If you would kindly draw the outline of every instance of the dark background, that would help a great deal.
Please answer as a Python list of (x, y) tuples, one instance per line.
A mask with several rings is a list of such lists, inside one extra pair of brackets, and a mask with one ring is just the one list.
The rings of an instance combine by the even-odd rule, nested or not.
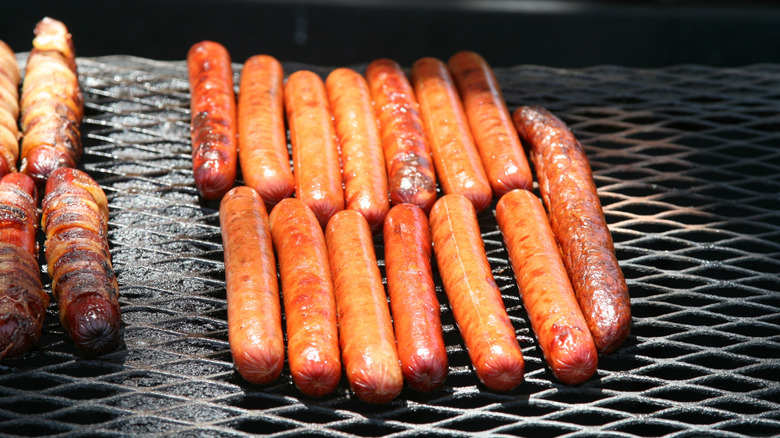
[(126, 54), (162, 60), (183, 60), (190, 45), (205, 38), (221, 42), (228, 48), (235, 62), (242, 62), (252, 54), (267, 53), (280, 59), (326, 66), (362, 64), (382, 56), (392, 58), (407, 66), (422, 55), (446, 58), (463, 48), (478, 51), (494, 66), (534, 64), (565, 68), (607, 64), (641, 67), (653, 67), (689, 63), (717, 66), (735, 66), (780, 61), (780, 2), (752, 1), (579, 1), (533, 0), (455, 1), (322, 0), (318, 1), (223, 0), (154, 0), (14, 1), (2, 0), (8, 4), (0, 16), (0, 37), (18, 52), (29, 51), (35, 23), (46, 15), (62, 20), (71, 29), (79, 56)]

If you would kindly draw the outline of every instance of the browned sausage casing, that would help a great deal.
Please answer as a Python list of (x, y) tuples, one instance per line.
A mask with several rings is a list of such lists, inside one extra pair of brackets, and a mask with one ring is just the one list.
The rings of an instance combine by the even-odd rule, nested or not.
[(277, 59), (267, 55), (256, 55), (246, 60), (241, 75), (238, 102), (238, 127), (239, 159), (244, 182), (259, 193), (269, 209), (281, 200), (292, 195), (295, 188), (288, 151), (284, 121), (283, 68)]
[(312, 211), (301, 201), (295, 198), (286, 198), (278, 203), (271, 212), (269, 219), (274, 246), (278, 256), (288, 347), (288, 361), (293, 381), (302, 392), (311, 396), (321, 396), (332, 392), (340, 381), (341, 370), (336, 307), (326, 245), (323, 231)]
[(531, 189), (533, 181), (531, 171), (524, 151), (503, 98), (499, 85), (491, 68), (479, 54), (469, 51), (462, 51), (452, 56), (447, 63), (459, 91), (467, 118), (486, 173), (492, 187), (494, 195), (498, 197), (514, 189)]
[(490, 389), (498, 391), (507, 391), (518, 385), (523, 380), (524, 360), (517, 339), (489, 265), (473, 205), (467, 198), (457, 193), (441, 197), (434, 205), (429, 216), (435, 254), (443, 284), (456, 322), (461, 334), (478, 378)]
[(372, 106), (370, 92), (363, 76), (351, 69), (340, 68), (331, 72), (326, 79), (326, 86), (341, 150), (346, 204), (346, 208), (358, 211), (365, 217), (373, 231), (380, 230), (389, 208), (387, 178), (381, 142)]
[(105, 194), (95, 181), (85, 173), (76, 169), (60, 168), (50, 173), (42, 205), (42, 226), (46, 234), (45, 253), (52, 285), (53, 296), (58, 300), (60, 321), (78, 349), (89, 355), (102, 354), (118, 346), (121, 317), (118, 301), (118, 285), (112, 266), (107, 238), (108, 208)]
[(276, 267), (268, 218), (261, 196), (251, 187), (240, 186), (232, 189), (221, 200), (219, 214), (224, 253), (227, 297), (228, 336), (233, 360), (241, 376), (251, 383), (264, 384), (276, 380), (280, 375), (284, 362), (284, 345), (281, 312)]
[(405, 381), (413, 388), (422, 392), (432, 391), (440, 386), (447, 377), (448, 363), (440, 318), (440, 307), (436, 294), (431, 264), (432, 241), (427, 217), (420, 207), (409, 204), (399, 204), (390, 209), (385, 221), (383, 230), (385, 269), (399, 357)]
[(0, 40), (0, 176), (16, 171), (16, 163), (19, 153), (19, 133), (17, 121), (19, 114), (19, 97), (18, 90), (20, 82), (20, 70), (13, 50), (4, 42)]
[(371, 231), (365, 218), (358, 211), (344, 210), (333, 216), (326, 227), (326, 239), (338, 313), (339, 336), (343, 363), (350, 386), (355, 394), (362, 400), (373, 403), (386, 403), (398, 396), (403, 387), (403, 376), (400, 368), (388, 303), (375, 255)]
[(428, 212), (436, 199), (436, 177), (428, 142), (413, 89), (401, 67), (394, 61), (387, 59), (380, 59), (368, 64), (365, 74), (373, 100), (374, 109), (379, 126), (387, 172), (390, 200), (393, 205), (408, 203), (415, 205)]
[(496, 207), (496, 217), (506, 245), (525, 309), (546, 361), (556, 378), (567, 384), (579, 384), (590, 378), (597, 371), (598, 353), (575, 296), (542, 203), (533, 193), (523, 190), (515, 190), (502, 196)]
[(530, 155), (537, 174), (540, 192), (547, 209), (551, 225), (557, 240), (576, 295), (599, 352), (604, 354), (614, 351), (629, 334), (631, 317), (629, 293), (623, 274), (615, 255), (613, 242), (601, 206), (588, 159), (581, 145), (564, 122), (545, 109), (538, 107), (520, 107), (513, 116), (518, 132), (530, 148)]
[(316, 73), (304, 69), (290, 75), (285, 85), (285, 108), (289, 127), (293, 158), (296, 198), (304, 202), (313, 212), (324, 229), (331, 216), (344, 209), (344, 197), (337, 139), (324, 83)]
[(430, 142), (437, 176), (444, 194), (457, 193), (469, 199), (474, 205), (477, 212), (484, 210), (492, 201), (492, 191), (473, 140), (458, 93), (446, 65), (436, 58), (426, 57), (420, 59), (413, 64), (411, 71), (412, 84), (420, 106), (421, 113)]
[(49, 295), (43, 290), (37, 259), (36, 233), (38, 216), (37, 211), (37, 191), (34, 181), (23, 173), (10, 173), (0, 179), (0, 359), (20, 356), (36, 344), (40, 337), (46, 309), (49, 303)]
[(191, 97), (191, 131), (193, 171), (196, 186), (203, 198), (207, 200), (218, 200), (233, 187), (237, 170), (237, 139), (236, 104), (233, 86), (233, 77), (230, 54), (219, 42), (203, 41), (191, 46), (187, 56), (187, 60)]

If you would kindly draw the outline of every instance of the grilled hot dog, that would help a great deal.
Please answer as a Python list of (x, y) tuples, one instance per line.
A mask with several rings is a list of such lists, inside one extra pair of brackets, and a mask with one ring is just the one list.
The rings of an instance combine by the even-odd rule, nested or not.
[(16, 171), (16, 163), (19, 153), (19, 132), (17, 122), (19, 114), (19, 98), (18, 89), (20, 81), (20, 70), (14, 52), (5, 42), (0, 41), (0, 176)]

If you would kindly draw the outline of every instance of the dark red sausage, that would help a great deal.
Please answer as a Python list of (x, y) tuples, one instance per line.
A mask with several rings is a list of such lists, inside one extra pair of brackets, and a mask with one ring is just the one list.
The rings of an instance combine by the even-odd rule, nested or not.
[(413, 388), (422, 392), (432, 391), (440, 386), (447, 377), (448, 363), (440, 318), (440, 307), (436, 294), (431, 265), (432, 242), (427, 216), (419, 207), (409, 204), (399, 204), (390, 209), (385, 221), (383, 231), (385, 268), (398, 352), (405, 381)]
[(484, 210), (492, 201), (492, 191), (473, 140), (457, 90), (446, 66), (438, 59), (427, 57), (420, 59), (413, 64), (411, 71), (411, 79), (431, 146), (437, 176), (444, 194), (456, 193), (463, 195), (473, 203), (477, 212)]
[(396, 349), (392, 323), (386, 296), (374, 251), (372, 233), (364, 216), (355, 210), (344, 210), (333, 216), (326, 227), (326, 239), (338, 313), (339, 336), (343, 363), (350, 386), (355, 394), (362, 400), (373, 403), (386, 403), (398, 396), (403, 388), (403, 378)]
[(567, 384), (579, 384), (587, 380), (597, 371), (598, 353), (575, 296), (542, 203), (533, 193), (523, 190), (515, 190), (502, 196), (496, 207), (496, 218), (504, 239), (519, 288), (521, 297), (530, 322), (546, 360), (556, 378)]
[(459, 91), (475, 143), (495, 196), (498, 197), (514, 189), (531, 189), (533, 184), (531, 171), (524, 151), (503, 98), (501, 90), (492, 70), (485, 60), (479, 54), (469, 51), (462, 51), (452, 56), (447, 63)]
[(374, 232), (380, 230), (389, 208), (387, 178), (381, 142), (372, 106), (370, 92), (363, 76), (351, 69), (340, 68), (331, 72), (326, 79), (326, 86), (341, 150), (346, 202), (346, 208), (358, 211), (365, 217)]
[(313, 211), (323, 229), (332, 215), (344, 209), (344, 197), (337, 139), (324, 83), (315, 72), (300, 70), (290, 75), (285, 85), (285, 108), (289, 127), (293, 158), (296, 198), (304, 202)]
[(295, 187), (287, 146), (287, 141), (284, 121), (283, 68), (275, 58), (267, 55), (258, 55), (250, 58), (245, 62), (241, 75), (238, 102), (238, 127), (239, 159), (244, 182), (258, 192), (263, 199), (267, 207), (271, 208), (282, 199), (293, 195)]
[(230, 54), (219, 42), (203, 41), (192, 46), (187, 54), (187, 60), (191, 97), (191, 137), (193, 152), (193, 174), (196, 186), (201, 196), (207, 200), (218, 200), (233, 187), (237, 170), (237, 139), (236, 104), (233, 86), (233, 77)]
[(530, 149), (530, 154), (538, 179), (540, 192), (547, 209), (552, 228), (557, 240), (577, 298), (599, 352), (604, 354), (614, 351), (626, 338), (630, 329), (631, 314), (628, 288), (614, 252), (613, 242), (601, 206), (588, 159), (581, 145), (564, 122), (545, 109), (538, 107), (521, 107), (512, 115), (519, 134)]
[(311, 210), (301, 201), (295, 198), (286, 198), (278, 203), (271, 212), (269, 219), (274, 246), (277, 252), (285, 317), (288, 348), (288, 361), (293, 381), (302, 392), (311, 396), (321, 396), (332, 392), (338, 384), (341, 374), (341, 365), (338, 336), (336, 307), (325, 239), (319, 222)]
[(394, 61), (387, 59), (380, 59), (368, 64), (365, 74), (373, 100), (374, 109), (379, 126), (387, 172), (390, 200), (393, 205), (408, 203), (415, 205), (428, 212), (436, 199), (436, 177), (432, 161), (430, 148), (419, 111), (419, 105), (414, 95), (413, 89), (401, 67)]
[(268, 218), (262, 197), (251, 187), (239, 186), (230, 190), (221, 201), (219, 214), (224, 253), (227, 297), (228, 336), (233, 360), (239, 372), (247, 381), (258, 384), (270, 383), (278, 378), (284, 364), (284, 345), (281, 312), (276, 267)]
[(121, 316), (118, 300), (118, 285), (112, 266), (107, 237), (108, 208), (105, 194), (95, 181), (85, 173), (76, 169), (60, 168), (52, 172), (47, 181), (45, 195), (42, 204), (42, 224), (46, 237), (45, 253), (48, 266), (48, 273), (52, 280), (52, 292), (58, 303), (61, 322), (77, 348), (86, 354), (93, 355), (104, 353), (114, 349), (119, 343)]
[(483, 244), (475, 210), (471, 201), (458, 193), (442, 196), (434, 205), (429, 216), (435, 254), (443, 284), (456, 322), (478, 377), (488, 388), (498, 391), (508, 391), (522, 382), (524, 370), (524, 360), (513, 327), (503, 303), (499, 290), (492, 275)]

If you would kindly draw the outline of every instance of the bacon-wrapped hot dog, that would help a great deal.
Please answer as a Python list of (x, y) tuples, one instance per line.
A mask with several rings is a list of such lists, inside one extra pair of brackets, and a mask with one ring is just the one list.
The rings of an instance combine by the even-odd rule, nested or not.
[(36, 25), (32, 51), (28, 59), (26, 71), (22, 87), (20, 124), (23, 133), (20, 170), (29, 174), (41, 188), (49, 175), (56, 169), (62, 167), (75, 167), (82, 153), (82, 147), (79, 129), (83, 114), (83, 96), (79, 86), (73, 45), (71, 36), (63, 23), (47, 17), (42, 20)]
[(88, 355), (96, 355), (112, 350), (118, 345), (121, 320), (117, 280), (113, 270), (107, 238), (108, 208), (106, 196), (97, 183), (87, 174), (77, 169), (61, 168), (51, 173), (47, 181), (45, 194), (42, 204), (42, 226), (46, 235), (45, 252), (53, 295), (58, 302), (61, 323), (78, 349)]
[(17, 121), (19, 114), (19, 98), (18, 89), (20, 81), (20, 70), (13, 51), (5, 42), (0, 41), (0, 176), (16, 171), (16, 162), (19, 152), (19, 133)]
[(492, 187), (494, 195), (498, 197), (514, 189), (531, 189), (533, 181), (531, 171), (524, 151), (503, 98), (499, 85), (490, 66), (479, 54), (469, 51), (462, 51), (452, 56), (447, 63), (459, 91), (467, 118), (486, 173)]
[(521, 107), (514, 112), (513, 118), (519, 134), (530, 148), (530, 155), (535, 168), (543, 201), (546, 205), (550, 222), (558, 243), (577, 298), (599, 352), (605, 354), (615, 350), (629, 334), (631, 315), (628, 288), (615, 255), (613, 243), (602, 209), (588, 159), (581, 145), (563, 121), (542, 107)]
[(241, 74), (238, 104), (238, 128), (239, 160), (245, 184), (258, 192), (269, 209), (282, 199), (290, 196), (294, 193), (295, 185), (288, 152), (284, 119), (283, 68), (277, 59), (267, 55), (256, 55), (246, 60)]
[(365, 74), (373, 100), (381, 137), (387, 172), (390, 200), (393, 205), (408, 203), (415, 205), (428, 212), (436, 199), (436, 177), (431, 157), (431, 153), (419, 111), (419, 104), (415, 98), (413, 89), (400, 65), (390, 59), (380, 59), (368, 64)]
[(34, 181), (25, 174), (11, 173), (0, 179), (0, 358), (20, 356), (38, 342), (50, 297), (43, 291), (37, 259), (36, 233), (37, 227), (37, 191)]
[(191, 95), (191, 137), (193, 152), (193, 173), (195, 184), (203, 198), (207, 200), (218, 200), (233, 187), (237, 170), (236, 105), (233, 82), (231, 59), (227, 49), (218, 43), (210, 41), (203, 41), (191, 46), (187, 56), (187, 61)]

